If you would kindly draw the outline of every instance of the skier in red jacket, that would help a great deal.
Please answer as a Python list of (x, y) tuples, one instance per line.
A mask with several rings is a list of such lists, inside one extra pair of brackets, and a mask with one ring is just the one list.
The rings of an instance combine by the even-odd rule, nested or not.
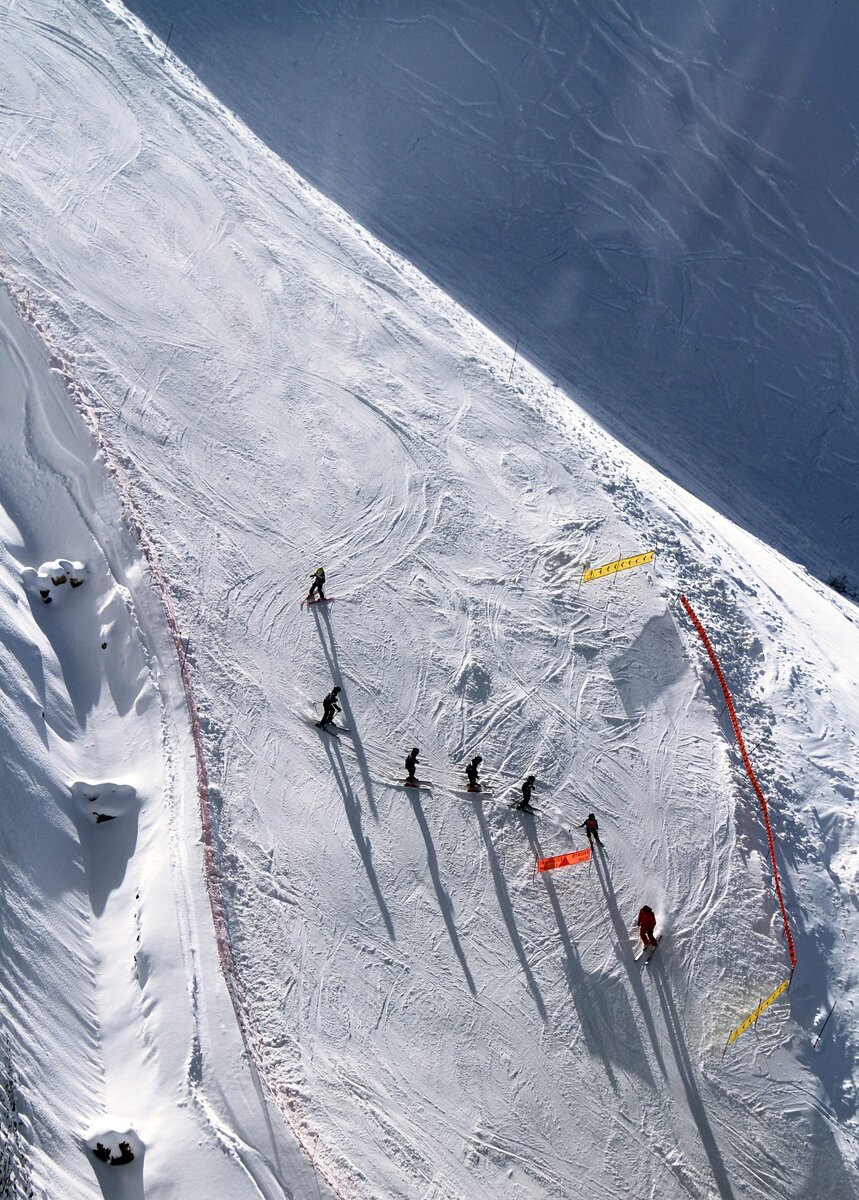
[(658, 944), (654, 934), (656, 919), (655, 914), (650, 906), (644, 904), (638, 914), (637, 923), (639, 930), (642, 943), (646, 946), (650, 945), (655, 947)]

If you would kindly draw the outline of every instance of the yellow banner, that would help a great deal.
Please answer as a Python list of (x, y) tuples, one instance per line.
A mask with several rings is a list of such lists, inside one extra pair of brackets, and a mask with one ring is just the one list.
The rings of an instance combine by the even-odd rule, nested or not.
[(646, 564), (652, 562), (655, 555), (655, 550), (621, 559), (596, 568), (586, 570), (582, 577), (582, 582), (587, 582), (597, 580), (620, 571)]
[(787, 979), (780, 984), (743, 1022), (732, 1031), (728, 1039), (728, 1046), (732, 1043), (753, 1025), (762, 1012), (782, 994), (789, 987), (790, 979)]

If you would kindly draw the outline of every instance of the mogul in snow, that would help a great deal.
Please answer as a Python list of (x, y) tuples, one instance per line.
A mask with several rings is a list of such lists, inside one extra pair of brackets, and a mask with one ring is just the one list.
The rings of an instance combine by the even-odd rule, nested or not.
[(590, 845), (593, 847), (595, 843), (603, 849), (603, 844), (600, 839), (599, 834), (599, 822), (592, 811), (583, 822), (579, 824), (578, 828), (585, 828)]
[(483, 761), (482, 756), (478, 755), (471, 760), (466, 767), (465, 771), (468, 781), (468, 786), (467, 790), (471, 792), (477, 792), (481, 790), (479, 779), (479, 768)]
[(529, 775), (524, 781), (521, 786), (522, 800), (515, 805), (517, 808), (526, 810), (531, 809), (531, 797), (533, 788), (536, 778), (534, 775)]
[(658, 943), (654, 935), (656, 919), (655, 914), (650, 906), (644, 904), (639, 911), (636, 923), (639, 929), (640, 937), (642, 942), (645, 947), (649, 946), (656, 947)]
[(312, 581), (310, 590), (306, 598), (307, 603), (311, 600), (315, 592), (318, 593), (318, 599), (324, 602), (326, 598), (324, 594), (325, 572), (323, 566), (318, 566), (311, 576)]
[(317, 722), (317, 727), (324, 728), (328, 725), (334, 723), (335, 713), (342, 711), (337, 699), (341, 690), (340, 686), (336, 686), (323, 698), (323, 715), (320, 721)]
[(405, 760), (405, 765), (407, 773), (407, 777), (404, 784), (409, 787), (416, 787), (418, 783), (416, 776), (416, 770), (419, 753), (419, 749), (415, 746), (407, 756)]

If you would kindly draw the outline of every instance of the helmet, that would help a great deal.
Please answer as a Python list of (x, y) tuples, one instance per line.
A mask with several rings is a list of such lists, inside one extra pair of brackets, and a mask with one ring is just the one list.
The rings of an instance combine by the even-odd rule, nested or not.
[(315, 574), (317, 575), (324, 574), (324, 569), (322, 566), (318, 566), (315, 570)]
[(339, 694), (342, 688), (338, 685), (334, 686), (332, 690), (332, 694)]
[(417, 747), (413, 747), (411, 751), (412, 754), (418, 754), (419, 752), (419, 748)]
[(527, 778), (527, 782), (531, 783), (535, 782), (536, 777), (533, 775), (529, 775)]
[(595, 820), (595, 814), (592, 812), (588, 814), (588, 819), (591, 820)]

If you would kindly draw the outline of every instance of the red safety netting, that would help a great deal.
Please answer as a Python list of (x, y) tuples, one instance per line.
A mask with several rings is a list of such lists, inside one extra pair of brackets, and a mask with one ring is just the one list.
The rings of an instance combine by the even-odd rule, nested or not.
[(767, 802), (753, 770), (736, 714), (732, 698), (725, 679), (721, 666), (705, 629), (685, 596), (681, 595), (680, 599), (710, 658), (724, 695), (727, 707), (746, 773), (753, 787), (761, 806), (769, 845), (775, 888), (783, 920), (792, 970), (796, 967), (796, 954), (788, 916), (782, 893), (776, 858), (774, 840), (769, 817)]

